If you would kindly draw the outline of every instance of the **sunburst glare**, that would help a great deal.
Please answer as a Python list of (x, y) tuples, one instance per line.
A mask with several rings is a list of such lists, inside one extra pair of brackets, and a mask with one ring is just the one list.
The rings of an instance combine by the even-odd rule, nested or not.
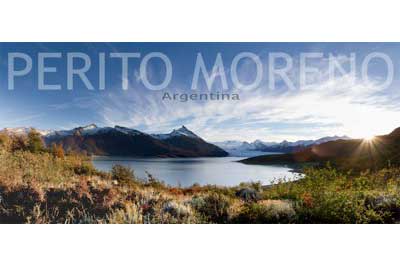
[(371, 135), (370, 135), (368, 136), (367, 136), (363, 138), (365, 141), (369, 141), (369, 142), (374, 140), (375, 136)]

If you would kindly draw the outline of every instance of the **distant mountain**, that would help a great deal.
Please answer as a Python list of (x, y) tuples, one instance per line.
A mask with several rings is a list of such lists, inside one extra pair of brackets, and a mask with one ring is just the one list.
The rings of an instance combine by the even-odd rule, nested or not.
[(61, 144), (66, 151), (84, 152), (94, 155), (140, 156), (175, 157), (216, 157), (229, 155), (224, 150), (212, 144), (208, 143), (183, 126), (179, 129), (174, 130), (168, 134), (151, 135), (137, 130), (119, 126), (111, 127), (98, 127), (93, 124), (83, 127), (79, 127), (69, 130), (53, 131), (43, 136), (47, 145), (54, 143)]
[(251, 142), (232, 141), (216, 142), (214, 144), (227, 151), (230, 155), (241, 156), (246, 156), (250, 154), (275, 153), (288, 153), (298, 151), (310, 146), (330, 141), (342, 139), (346, 140), (351, 138), (345, 136), (334, 136), (330, 137), (326, 137), (315, 140), (301, 140), (293, 142), (283, 141), (279, 143), (277, 142), (265, 142), (258, 140)]
[(151, 135), (155, 138), (171, 146), (188, 152), (193, 155), (188, 156), (202, 156), (206, 157), (211, 155), (212, 156), (227, 156), (228, 154), (226, 151), (220, 148), (213, 144), (208, 143), (191, 131), (184, 126), (178, 129), (174, 129), (171, 133), (167, 134), (159, 134)]
[[(19, 127), (15, 128), (4, 128), (2, 131), (2, 132), (13, 135), (26, 135), (33, 129), (30, 127)], [(40, 135), (45, 136), (47, 135), (52, 131), (48, 130), (36, 130)]]
[(200, 137), (195, 134), (184, 126), (182, 126), (182, 127), (178, 129), (174, 129), (171, 133), (167, 134), (152, 134), (152, 136), (158, 139), (162, 140), (169, 139), (175, 137), (182, 137), (182, 136), (195, 139), (201, 139)]
[(398, 128), (388, 135), (377, 136), (370, 140), (359, 139), (343, 140), (338, 140), (330, 141), (308, 147), (297, 152), (273, 155), (268, 155), (253, 157), (240, 161), (248, 164), (277, 164), (304, 163), (306, 162), (321, 163), (331, 162), (336, 167), (347, 170), (379, 169), (391, 165), (395, 165), (400, 166), (400, 128)]

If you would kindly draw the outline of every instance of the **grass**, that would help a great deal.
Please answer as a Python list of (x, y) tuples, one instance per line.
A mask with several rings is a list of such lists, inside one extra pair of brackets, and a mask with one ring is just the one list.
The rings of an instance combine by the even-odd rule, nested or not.
[(304, 178), (295, 181), (277, 180), (273, 185), (263, 186), (259, 183), (241, 184), (236, 187), (226, 187), (193, 185), (187, 188), (171, 187), (151, 176), (146, 180), (137, 179), (133, 170), (122, 166), (116, 166), (109, 172), (96, 171), (88, 157), (79, 155), (54, 153), (41, 149), (34, 152), (27, 149), (8, 150), (3, 147), (0, 151), (0, 223), (396, 223), (400, 221), (400, 168), (387, 168), (372, 172), (368, 171), (358, 174), (347, 172), (341, 172), (330, 166), (320, 169), (309, 168), (304, 171)]

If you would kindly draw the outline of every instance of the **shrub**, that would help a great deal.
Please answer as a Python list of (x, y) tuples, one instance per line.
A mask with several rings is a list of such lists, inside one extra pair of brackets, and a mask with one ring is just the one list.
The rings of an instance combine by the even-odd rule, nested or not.
[(95, 171), (94, 167), (91, 164), (83, 162), (84, 163), (74, 166), (74, 168), (73, 169), (75, 174), (80, 175), (92, 175)]
[(259, 200), (260, 198), (260, 196), (256, 189), (250, 188), (243, 188), (239, 190), (235, 193), (236, 196), (241, 198), (243, 200), (247, 202), (255, 201), (253, 202), (255, 202)]
[(286, 201), (267, 201), (261, 204), (255, 203), (250, 203), (245, 205), (237, 216), (232, 220), (236, 223), (252, 224), (267, 223), (290, 223), (295, 221), (296, 215), (295, 211), (292, 207), (290, 202)]
[(43, 151), (44, 149), (44, 145), (42, 139), (40, 135), (35, 129), (31, 129), (29, 133), (28, 134), (28, 138), (27, 147), (29, 151), (33, 153), (37, 153)]
[(225, 195), (213, 192), (208, 194), (204, 196), (194, 196), (191, 203), (193, 207), (201, 216), (205, 221), (215, 223), (228, 223), (230, 216), (229, 211), (231, 204), (231, 200)]
[(10, 150), (13, 152), (23, 150), (27, 150), (27, 141), (26, 137), (21, 135), (22, 136), (11, 136), (11, 145)]
[(195, 221), (192, 210), (190, 206), (176, 201), (169, 200), (163, 204), (163, 206), (162, 210), (164, 214), (168, 214), (170, 216), (168, 220), (169, 223), (182, 223), (193, 222)]
[(11, 140), (9, 136), (5, 133), (0, 133), (0, 148), (7, 151), (10, 149), (11, 144)]
[(132, 183), (135, 179), (134, 172), (130, 167), (126, 167), (122, 165), (118, 165), (118, 164), (112, 167), (111, 173), (112, 179), (117, 181), (120, 183), (127, 184)]
[(64, 150), (61, 144), (59, 144), (53, 143), (52, 146), (51, 151), (53, 155), (54, 156), (58, 158), (62, 158), (62, 160), (65, 156)]

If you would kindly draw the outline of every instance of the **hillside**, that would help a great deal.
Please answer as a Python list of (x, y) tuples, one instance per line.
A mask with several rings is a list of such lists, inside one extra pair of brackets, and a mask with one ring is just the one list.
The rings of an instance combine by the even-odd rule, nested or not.
[(390, 165), (400, 165), (400, 127), (387, 135), (377, 136), (370, 140), (359, 139), (349, 140), (341, 140), (331, 141), (317, 145), (312, 146), (297, 152), (284, 154), (259, 156), (246, 159), (240, 162), (250, 164), (261, 164), (300, 163), (311, 162), (323, 164), (329, 162), (335, 166), (342, 169), (362, 170), (365, 169), (378, 169)]

